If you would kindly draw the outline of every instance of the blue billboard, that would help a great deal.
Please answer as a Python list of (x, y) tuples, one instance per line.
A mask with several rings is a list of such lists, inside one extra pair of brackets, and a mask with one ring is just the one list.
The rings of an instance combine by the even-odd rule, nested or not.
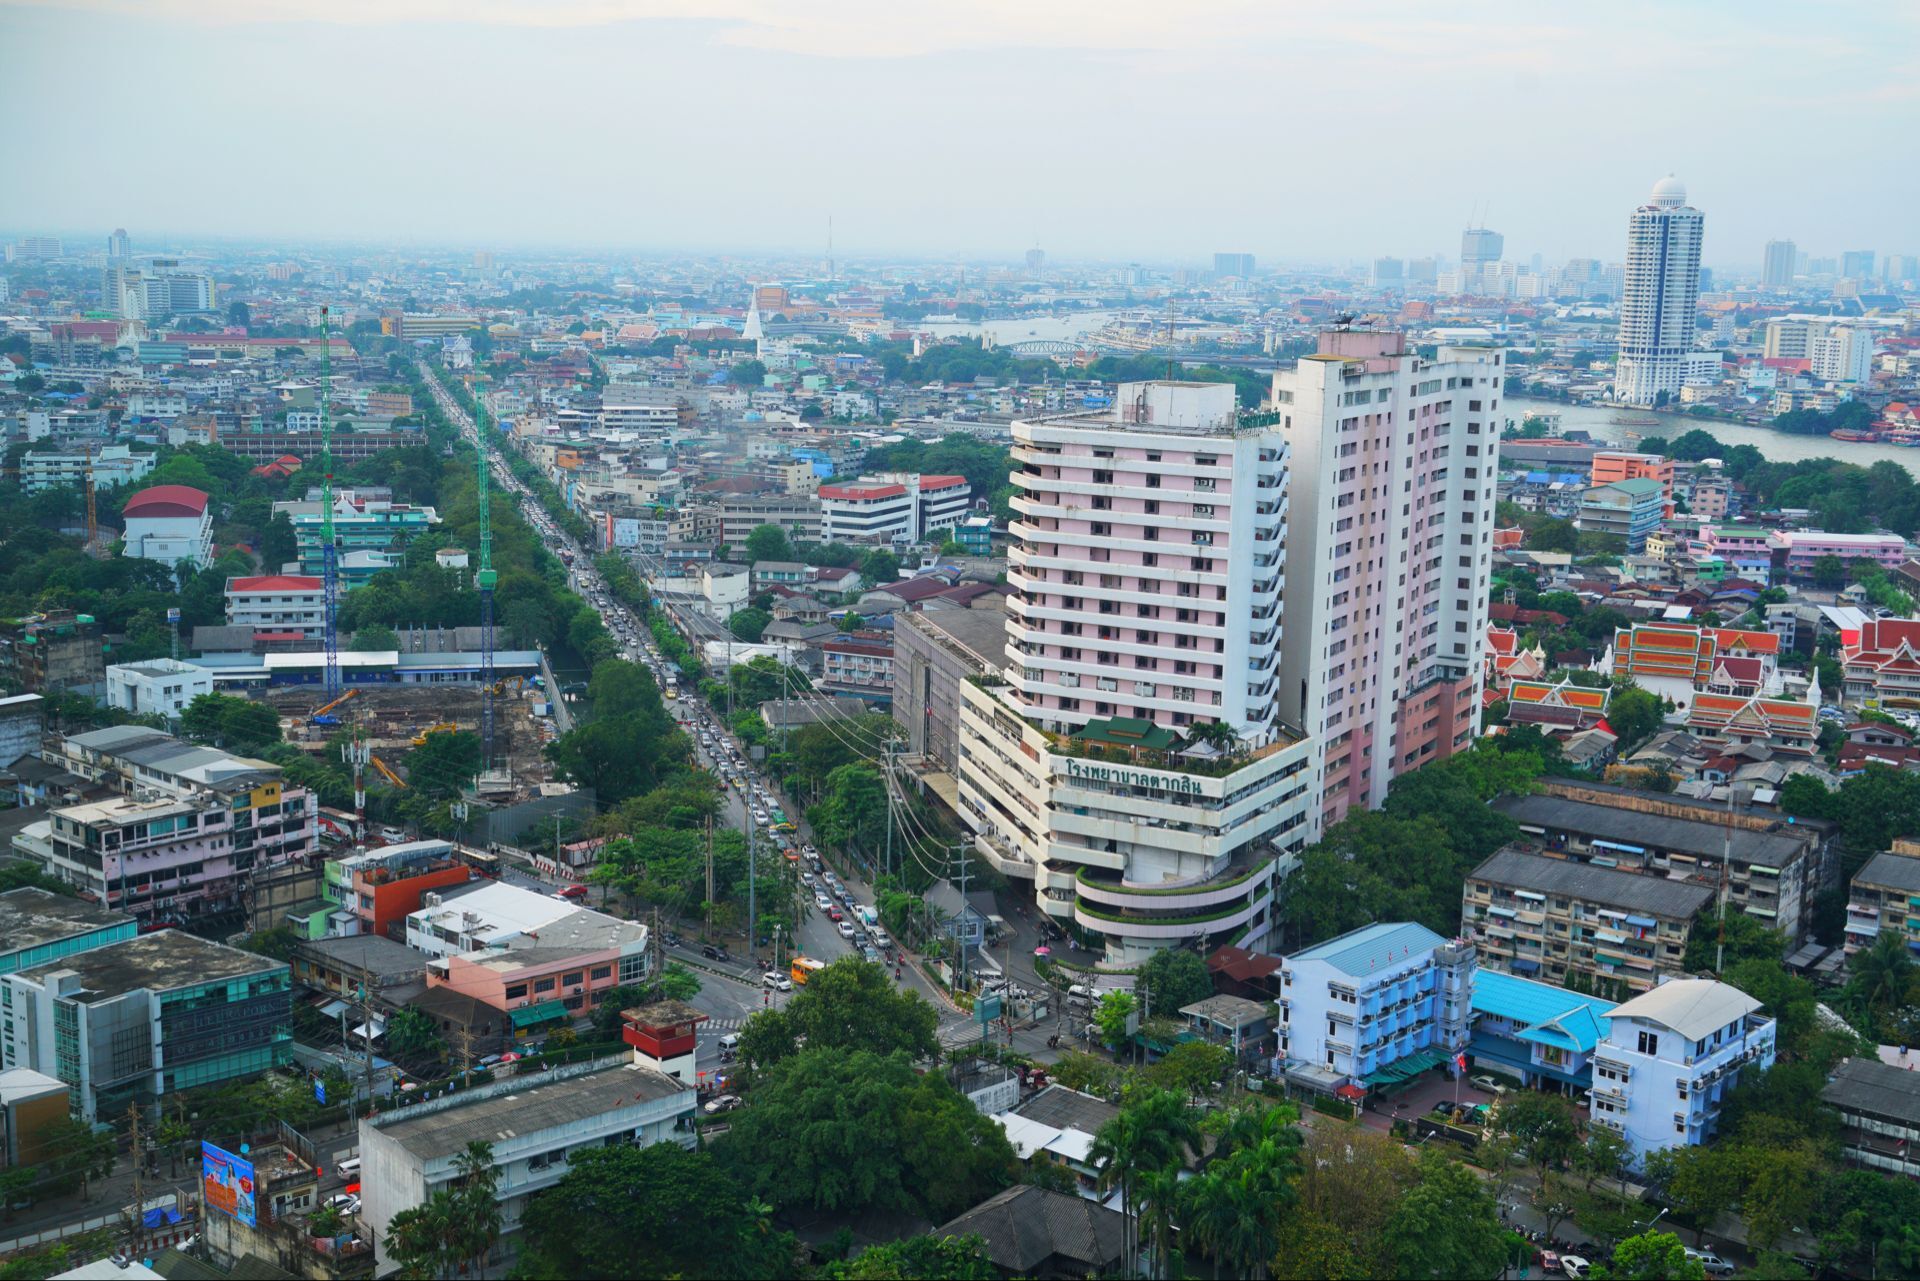
[(249, 1161), (203, 1140), (202, 1147), (203, 1173), (203, 1203), (208, 1211), (218, 1210), (251, 1227), (257, 1227), (255, 1169)]

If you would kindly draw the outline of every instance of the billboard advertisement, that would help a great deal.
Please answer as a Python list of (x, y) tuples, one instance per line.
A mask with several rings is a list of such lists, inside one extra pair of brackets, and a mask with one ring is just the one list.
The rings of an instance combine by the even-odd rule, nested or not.
[(203, 1202), (208, 1212), (217, 1211), (224, 1213), (251, 1227), (257, 1227), (255, 1170), (251, 1163), (243, 1157), (228, 1152), (210, 1143), (202, 1142), (203, 1176)]

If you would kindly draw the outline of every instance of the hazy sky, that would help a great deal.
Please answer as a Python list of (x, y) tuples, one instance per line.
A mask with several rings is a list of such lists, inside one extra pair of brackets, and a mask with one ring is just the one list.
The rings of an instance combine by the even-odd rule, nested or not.
[(1757, 263), (1763, 240), (1786, 235), (1810, 251), (1920, 252), (1919, 8), (1912, 4), (1732, 2), (1159, 0), (207, 0), (0, 0), (0, 230), (73, 233), (208, 234), (745, 251), (822, 245), (831, 212), (840, 255), (1016, 256), (1037, 242), (1054, 256), (1196, 261), (1216, 250), (1250, 250), (1270, 262), (1458, 252), (1459, 233), (1476, 211), (1507, 236), (1508, 257), (1620, 256), (1627, 212), (1670, 169), (1707, 213), (1708, 262)]

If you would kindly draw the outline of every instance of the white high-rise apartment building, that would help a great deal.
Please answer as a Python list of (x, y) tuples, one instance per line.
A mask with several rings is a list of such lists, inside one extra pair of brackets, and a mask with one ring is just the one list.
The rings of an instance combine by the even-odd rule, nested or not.
[(1395, 775), (1446, 757), (1470, 744), (1481, 728), (1481, 641), (1486, 629), (1504, 358), (1495, 348), (1442, 346), (1430, 361), (1409, 350), (1401, 332), (1341, 328), (1322, 332), (1317, 353), (1274, 375), (1273, 403), (1292, 454), (1291, 516), (1280, 672), (1280, 716), (1302, 728), (1314, 744), (1315, 834), (1354, 807), (1378, 807)]
[(1260, 946), (1272, 925), (1276, 884), (1308, 837), (1309, 744), (1277, 714), (1280, 608), (1287, 534), (1288, 450), (1274, 414), (1242, 415), (1227, 384), (1153, 382), (1122, 385), (1111, 411), (1015, 422), (1008, 656), (1004, 677), (962, 685), (958, 806), (986, 860), (1009, 878), (1033, 882), (1036, 905), (1050, 917), (1104, 940), (1109, 958), (1128, 961), (1189, 940)]
[(1762, 288), (1777, 290), (1790, 288), (1795, 275), (1798, 251), (1795, 242), (1788, 240), (1775, 240), (1766, 242), (1762, 273)]
[(1687, 353), (1693, 350), (1704, 220), (1700, 211), (1688, 206), (1684, 185), (1670, 174), (1655, 184), (1650, 199), (1631, 214), (1619, 328), (1619, 353), (1614, 392), (1617, 401), (1644, 406), (1678, 396), (1687, 376)]
[(1809, 348), (1810, 371), (1815, 378), (1831, 382), (1854, 383), (1871, 381), (1876, 333), (1866, 325), (1835, 324), (1828, 327), (1811, 341)]

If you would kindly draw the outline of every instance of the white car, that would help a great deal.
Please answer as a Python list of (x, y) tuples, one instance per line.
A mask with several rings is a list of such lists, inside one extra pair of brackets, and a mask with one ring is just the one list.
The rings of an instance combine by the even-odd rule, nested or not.
[(828, 896), (823, 893), (818, 893), (814, 896), (817, 909), (824, 912), (830, 910), (832, 906), (832, 901)]
[(360, 1208), (361, 1200), (358, 1195), (350, 1193), (341, 1193), (328, 1198), (324, 1204), (340, 1212), (343, 1216), (352, 1217), (357, 1214)]
[(1709, 1277), (1727, 1277), (1732, 1275), (1736, 1269), (1733, 1265), (1712, 1252), (1683, 1247), (1686, 1258), (1701, 1264)]
[(762, 980), (763, 987), (784, 992), (790, 992), (793, 988), (793, 984), (789, 976), (778, 971), (770, 971), (764, 972)]
[(850, 940), (854, 937), (855, 931), (853, 924), (849, 921), (843, 919), (838, 925), (838, 930), (842, 937)]

